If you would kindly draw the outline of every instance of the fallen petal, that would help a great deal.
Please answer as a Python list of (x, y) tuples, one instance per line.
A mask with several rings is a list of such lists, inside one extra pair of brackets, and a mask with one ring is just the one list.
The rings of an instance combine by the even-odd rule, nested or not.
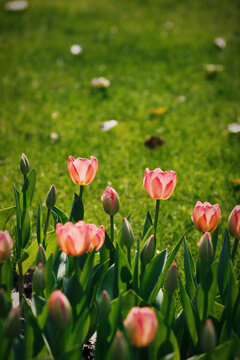
[(101, 126), (102, 131), (108, 131), (117, 125), (118, 125), (118, 121), (114, 120), (108, 120), (110, 121), (106, 121), (102, 123), (101, 122), (100, 128)]
[(82, 53), (83, 49), (80, 45), (75, 44), (70, 47), (70, 52), (74, 55), (80, 55), (78, 54)]
[(5, 9), (9, 11), (21, 11), (27, 8), (28, 6), (28, 2), (23, 0), (19, 1), (11, 1), (6, 3), (5, 5)]
[(214, 41), (215, 45), (221, 49), (227, 48), (226, 47), (226, 40), (224, 38), (218, 37), (214, 39)]
[(233, 124), (229, 124), (228, 127), (228, 131), (232, 133), (236, 133), (240, 132), (240, 124), (236, 123), (231, 123)]

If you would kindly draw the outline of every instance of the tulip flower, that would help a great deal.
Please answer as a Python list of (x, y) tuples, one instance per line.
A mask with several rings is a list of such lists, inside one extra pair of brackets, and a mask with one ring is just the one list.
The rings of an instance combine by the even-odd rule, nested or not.
[(23, 153), (22, 153), (20, 161), (20, 169), (23, 175), (26, 176), (28, 174), (30, 167), (29, 162), (25, 154)]
[(82, 185), (86, 185), (90, 184), (93, 180), (96, 174), (98, 167), (98, 161), (95, 156), (91, 156), (91, 160), (85, 158), (81, 158), (79, 157), (75, 159), (71, 156), (69, 156), (68, 164), (68, 168), (69, 174), (72, 180), (75, 184)]
[(159, 212), (160, 200), (165, 200), (169, 198), (172, 194), (176, 185), (177, 176), (176, 172), (172, 170), (168, 172), (167, 171), (163, 171), (159, 168), (154, 169), (156, 170), (151, 171), (146, 167), (144, 177), (143, 184), (146, 189), (148, 194), (154, 199), (156, 199), (156, 207), (154, 224), (155, 236), (156, 239), (157, 229), (158, 218)]
[(155, 313), (151, 308), (147, 307), (140, 308), (138, 307), (133, 307), (128, 314), (127, 317), (124, 321), (124, 325), (128, 334), (130, 342), (133, 346), (139, 347), (143, 347), (149, 345), (153, 340), (156, 334), (158, 325), (157, 319)]
[(235, 241), (234, 246), (232, 253), (232, 260), (234, 263), (235, 254), (236, 254), (239, 241), (240, 237), (240, 205), (236, 205), (229, 216), (228, 221), (228, 230), (230, 234), (234, 237), (235, 237)]
[(11, 342), (19, 335), (20, 331), (21, 324), (20, 321), (20, 312), (19, 308), (13, 308), (9, 313), (6, 319), (4, 326), (4, 333), (5, 337), (9, 339)]
[(84, 221), (79, 221), (75, 224), (68, 222), (63, 225), (60, 223), (57, 224), (56, 229), (57, 240), (60, 247), (62, 251), (68, 255), (73, 256), (78, 256), (83, 254), (96, 248), (97, 252), (100, 249), (104, 242), (105, 236), (105, 231), (102, 225), (98, 228), (93, 224), (85, 224)]
[(55, 290), (51, 295), (49, 301), (49, 310), (50, 320), (55, 327), (63, 328), (67, 326), (70, 322), (72, 317), (72, 309), (70, 303), (68, 299), (60, 290)]
[(109, 359), (112, 360), (128, 360), (130, 359), (129, 346), (126, 340), (122, 331), (117, 331), (111, 347), (111, 351)]
[(156, 170), (151, 171), (147, 168), (146, 167), (144, 177), (143, 184), (147, 191), (147, 192), (153, 199), (164, 200), (168, 199), (172, 194), (176, 185), (177, 175), (175, 171), (163, 171), (159, 168), (154, 169)]
[(240, 239), (240, 205), (236, 205), (233, 209), (230, 215), (229, 214), (228, 223), (228, 230), (229, 232), (234, 238), (239, 239)]
[(201, 344), (202, 342), (202, 348), (204, 352), (209, 353), (215, 348), (216, 344), (216, 333), (212, 322), (211, 319), (207, 319), (204, 326), (203, 330), (202, 339)]
[(178, 281), (178, 267), (176, 263), (173, 263), (170, 268), (166, 277), (164, 286), (166, 290), (169, 294), (173, 294), (177, 287)]
[(116, 214), (119, 210), (119, 198), (117, 192), (111, 187), (107, 186), (101, 198), (101, 200), (103, 204), (104, 210), (108, 215), (112, 216)]
[(6, 261), (8, 258), (10, 254), (10, 252), (13, 246), (13, 242), (10, 236), (8, 231), (0, 231), (0, 264)]
[(208, 202), (206, 202), (202, 203), (201, 201), (197, 201), (197, 202), (194, 209), (192, 213), (192, 220), (197, 230), (204, 232), (211, 232), (215, 230), (219, 224), (221, 217), (221, 211), (219, 205), (219, 204), (212, 205)]
[[(104, 242), (105, 238), (105, 230), (102, 224), (99, 228), (96, 225), (92, 224), (86, 224), (87, 234), (88, 241), (89, 243), (88, 251), (92, 251), (95, 247), (96, 251), (97, 251), (101, 248)], [(76, 225), (80, 223), (80, 221), (76, 224)]]
[(83, 221), (79, 221), (79, 222), (75, 224), (68, 222), (63, 225), (60, 223), (57, 224), (56, 229), (57, 240), (60, 247), (62, 251), (68, 255), (75, 256), (81, 255), (87, 252), (90, 244), (89, 238), (87, 235), (87, 229)]

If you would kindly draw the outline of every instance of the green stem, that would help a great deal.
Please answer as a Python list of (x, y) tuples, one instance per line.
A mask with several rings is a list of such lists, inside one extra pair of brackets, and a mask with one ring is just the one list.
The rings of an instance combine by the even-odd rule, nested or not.
[(80, 189), (79, 196), (81, 199), (82, 200), (83, 193), (84, 189), (84, 186), (82, 185), (80, 185)]
[(80, 269), (78, 258), (78, 256), (74, 256), (74, 271), (77, 278), (79, 277)]
[(19, 274), (18, 280), (19, 294), (19, 304), (20, 306), (23, 296), (23, 278), (22, 263), (20, 260), (18, 264)]
[(113, 244), (114, 241), (114, 215), (110, 215), (110, 221), (111, 235), (111, 240)]
[(128, 259), (128, 261), (131, 268), (131, 249), (129, 246), (127, 249)]
[(233, 249), (231, 257), (232, 261), (232, 263), (234, 263), (235, 257), (237, 250), (239, 242), (239, 239), (236, 238), (235, 240)]
[(45, 242), (47, 234), (48, 227), (49, 225), (49, 221), (50, 217), (51, 209), (48, 209), (47, 215), (45, 223), (44, 232), (43, 242), (43, 246), (44, 250), (46, 249), (46, 245)]
[(160, 205), (160, 201), (158, 198), (156, 201), (155, 219), (154, 222), (154, 228), (155, 240), (156, 242), (157, 232), (158, 221), (159, 211)]

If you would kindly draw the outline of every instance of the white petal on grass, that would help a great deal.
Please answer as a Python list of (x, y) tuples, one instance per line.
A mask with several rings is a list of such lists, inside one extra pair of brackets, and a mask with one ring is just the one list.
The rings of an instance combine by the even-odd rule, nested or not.
[(181, 102), (185, 102), (186, 101), (186, 97), (184, 96), (179, 96), (179, 101)]
[(215, 45), (219, 47), (221, 49), (227, 48), (226, 47), (226, 40), (224, 38), (218, 37), (214, 39), (214, 41)]
[(236, 133), (240, 132), (240, 124), (236, 123), (231, 123), (233, 124), (229, 124), (228, 127), (228, 131), (232, 133)]
[(26, 1), (22, 0), (20, 1), (11, 1), (6, 3), (5, 5), (5, 9), (9, 11), (20, 11), (25, 10), (28, 6), (28, 2)]
[(83, 50), (82, 46), (78, 45), (79, 44), (75, 44), (70, 47), (70, 51), (73, 55), (77, 55), (81, 54)]
[(53, 143), (57, 141), (58, 141), (59, 137), (59, 136), (56, 132), (52, 132), (50, 136), (51, 139)]
[(204, 67), (207, 72), (214, 73), (221, 72), (225, 69), (224, 68), (222, 65), (218, 64), (205, 64)]
[(91, 84), (93, 87), (106, 88), (110, 86), (110, 81), (107, 79), (103, 77), (98, 77), (100, 78), (96, 78), (92, 79)]
[(108, 120), (110, 121), (106, 121), (102, 123), (101, 122), (100, 128), (101, 126), (102, 131), (108, 131), (117, 125), (118, 125), (118, 121), (114, 120)]
[(164, 28), (168, 30), (172, 29), (174, 27), (174, 23), (170, 21), (168, 21), (164, 24)]

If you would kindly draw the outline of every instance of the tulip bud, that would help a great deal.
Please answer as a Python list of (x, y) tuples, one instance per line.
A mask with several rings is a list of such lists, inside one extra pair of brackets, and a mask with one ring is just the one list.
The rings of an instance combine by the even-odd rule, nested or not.
[(215, 348), (216, 344), (216, 335), (214, 327), (212, 321), (209, 319), (207, 319), (204, 326), (203, 330), (202, 339), (202, 348), (204, 352), (208, 353), (212, 351)]
[(55, 290), (51, 295), (49, 301), (49, 310), (50, 320), (55, 327), (63, 328), (67, 326), (70, 322), (72, 318), (72, 310), (71, 305), (68, 299), (60, 290)]
[(107, 319), (110, 313), (111, 309), (111, 300), (107, 291), (105, 290), (103, 290), (100, 302), (99, 309), (99, 314), (102, 320)]
[(147, 307), (140, 308), (138, 307), (133, 307), (128, 314), (126, 319), (124, 321), (124, 326), (126, 329), (131, 345), (138, 347), (142, 347), (147, 346), (152, 342), (157, 332), (158, 324), (157, 318), (155, 312), (151, 308)]
[(56, 192), (55, 187), (53, 184), (49, 190), (48, 195), (47, 193), (46, 204), (47, 208), (49, 209), (53, 208), (56, 202)]
[(23, 153), (22, 153), (20, 161), (20, 169), (22, 173), (22, 174), (26, 176), (28, 174), (30, 167), (29, 162), (25, 154)]
[(122, 238), (124, 245), (128, 248), (130, 248), (132, 245), (134, 241), (133, 231), (132, 230), (131, 226), (129, 222), (126, 218), (123, 218), (122, 233)]
[(9, 231), (0, 231), (0, 264), (6, 261), (8, 258), (10, 254), (10, 252), (13, 246), (13, 242), (8, 232)]
[(177, 287), (178, 281), (178, 268), (176, 263), (172, 263), (172, 265), (171, 265), (165, 280), (165, 288), (168, 293), (173, 294)]
[(204, 261), (210, 261), (214, 253), (212, 244), (211, 235), (207, 232), (203, 234), (199, 242), (198, 241), (199, 251), (199, 255), (203, 262)]
[(233, 209), (230, 215), (229, 214), (228, 223), (228, 230), (229, 232), (234, 238), (239, 239), (240, 239), (240, 205), (236, 205)]
[(123, 331), (117, 331), (111, 349), (111, 353), (110, 360), (128, 360), (129, 358), (129, 347), (127, 342), (122, 332)]
[(19, 309), (17, 308), (13, 309), (9, 312), (9, 313), (5, 323), (4, 335), (11, 341), (13, 341), (15, 337), (16, 337), (19, 335), (20, 331), (20, 316)]
[(107, 186), (101, 198), (101, 200), (103, 204), (104, 211), (109, 215), (111, 216), (115, 214), (119, 211), (119, 198), (117, 192), (112, 188), (108, 186)]
[(40, 243), (39, 246), (36, 258), (36, 266), (38, 266), (41, 262), (44, 266), (46, 264), (47, 258), (46, 260), (46, 255), (42, 245)]
[(0, 289), (0, 318), (5, 318), (9, 310), (9, 304), (6, 299), (4, 292), (4, 290), (2, 289)]
[(44, 267), (42, 263), (40, 263), (39, 262), (38, 267), (34, 272), (33, 277), (32, 288), (33, 286), (33, 291), (37, 292), (42, 291), (45, 287), (45, 276)]
[(154, 255), (155, 249), (155, 242), (154, 235), (151, 235), (145, 243), (142, 250), (141, 255), (141, 261), (144, 266), (145, 266), (150, 262)]

